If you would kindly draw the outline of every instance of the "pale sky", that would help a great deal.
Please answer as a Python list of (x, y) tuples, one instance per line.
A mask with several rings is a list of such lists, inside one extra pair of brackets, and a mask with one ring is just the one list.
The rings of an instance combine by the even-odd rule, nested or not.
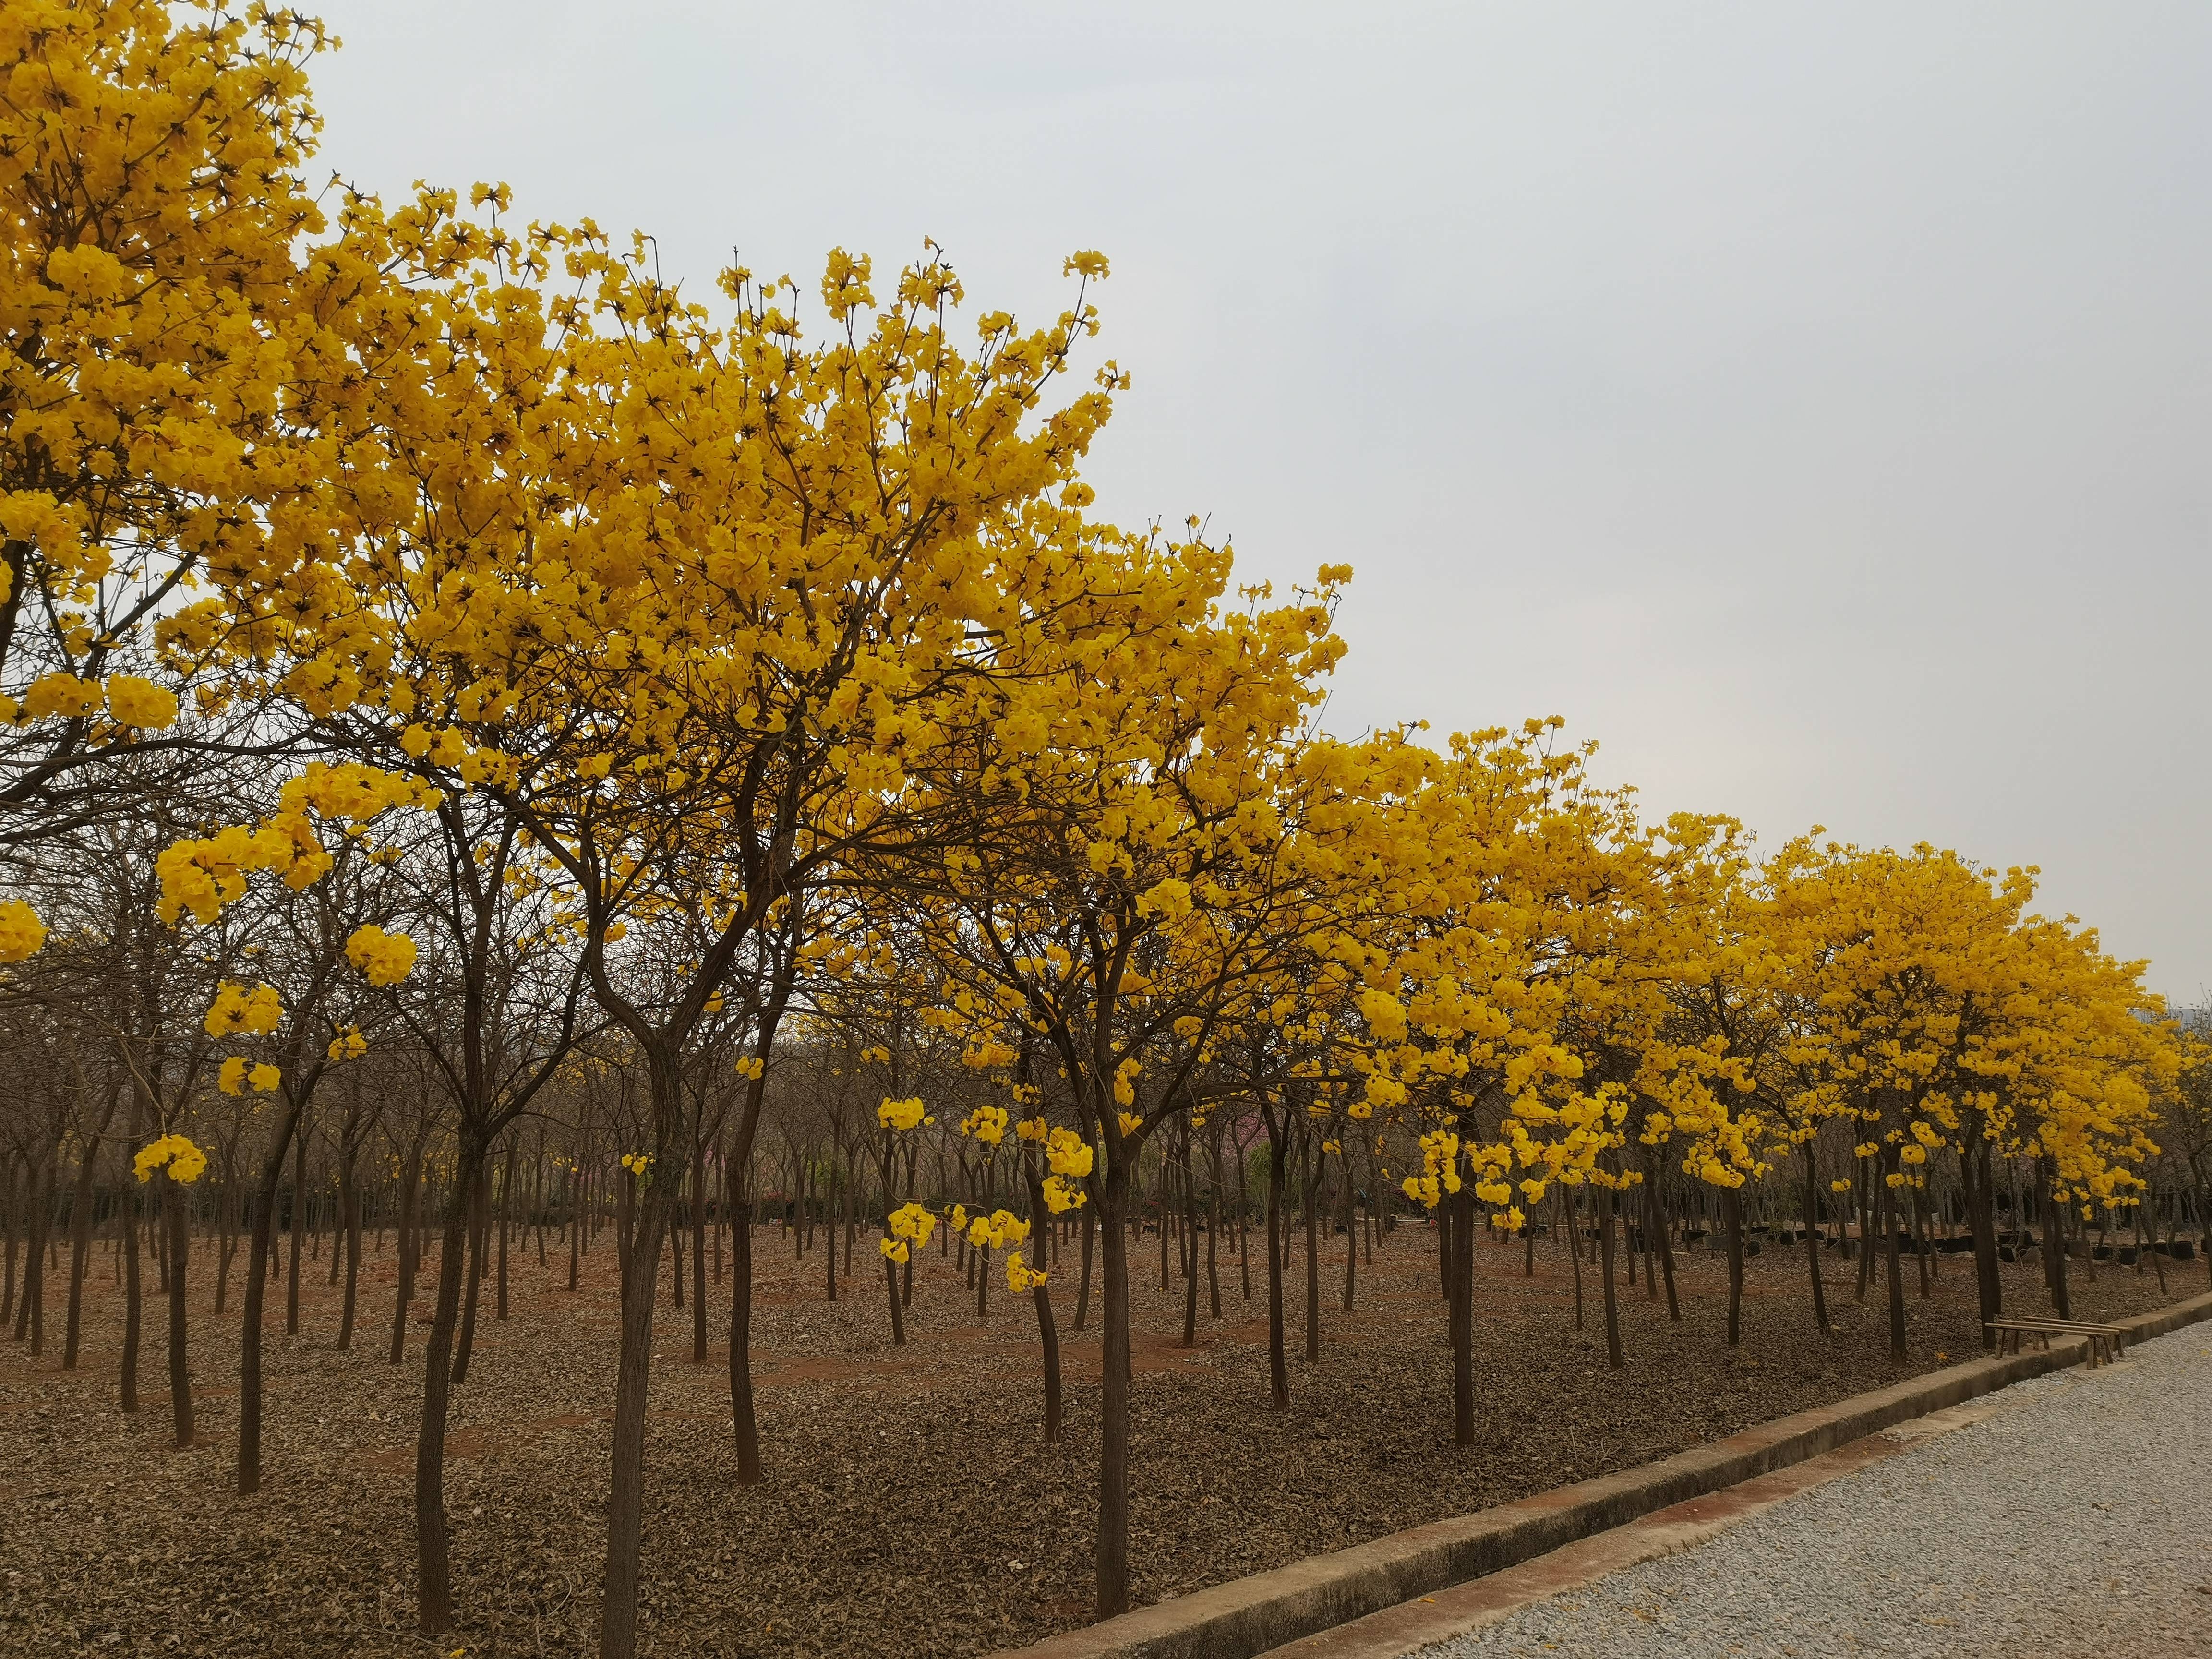
[(1097, 246), (1113, 259), (1098, 348), (1135, 374), (1089, 468), (1104, 512), (1127, 524), (1203, 513), (1250, 573), (1292, 580), (1327, 561), (1354, 564), (1332, 728), (1425, 718), (1441, 732), (1555, 713), (1602, 744), (1601, 775), (1639, 786), (1648, 811), (1725, 810), (1777, 842), (1814, 822), (1868, 844), (1936, 841), (1991, 864), (2040, 864), (2045, 908), (2076, 911), (2177, 1000), (2212, 985), (2212, 5), (1346, 4), (808, 0), (792, 4), (322, 0), (346, 46), (315, 70), (327, 164), (394, 198), (414, 179), (510, 182), (518, 215), (644, 228), (702, 298), (731, 255), (812, 286), (833, 245), (896, 264), (934, 236), (961, 269), (971, 304), (1042, 323), (1068, 301), (1060, 258)]

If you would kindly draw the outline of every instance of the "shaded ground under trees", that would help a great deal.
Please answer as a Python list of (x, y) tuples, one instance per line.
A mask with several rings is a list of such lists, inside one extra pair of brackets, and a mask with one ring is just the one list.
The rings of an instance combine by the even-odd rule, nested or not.
[[(447, 1490), (454, 1522), (458, 1629), (437, 1641), (412, 1633), (410, 1490), (421, 1364), (386, 1364), (381, 1342), (337, 1352), (337, 1294), (309, 1261), (301, 1337), (270, 1334), (266, 1486), (251, 1498), (234, 1495), (236, 1321), (194, 1318), (200, 1443), (174, 1452), (158, 1391), (129, 1419), (115, 1408), (121, 1301), (102, 1256), (93, 1264), (82, 1369), (0, 1350), (0, 1457), (20, 1483), (5, 1521), (0, 1648), (28, 1656), (118, 1652), (573, 1655), (589, 1652), (596, 1620), (617, 1326), (613, 1250), (592, 1251), (581, 1293), (565, 1292), (566, 1259), (518, 1251), (510, 1320), (486, 1320), (455, 1406)], [(1725, 1345), (1723, 1261), (1696, 1248), (1680, 1254), (1680, 1325), (1638, 1285), (1621, 1293), (1627, 1370), (1608, 1370), (1593, 1267), (1583, 1268), (1589, 1316), (1577, 1332), (1568, 1262), (1548, 1241), (1527, 1279), (1519, 1248), (1484, 1242), (1478, 1252), (1479, 1445), (1471, 1457), (1451, 1449), (1449, 1372), (1431, 1231), (1401, 1227), (1364, 1269), (1358, 1311), (1337, 1310), (1342, 1239), (1324, 1257), (1323, 1359), (1307, 1365), (1292, 1313), (1292, 1409), (1268, 1413), (1263, 1285), (1249, 1304), (1224, 1251), (1222, 1321), (1203, 1321), (1196, 1349), (1178, 1346), (1183, 1300), (1136, 1255), (1136, 1598), (1142, 1603), (1639, 1462), (1978, 1352), (1967, 1259), (1945, 1259), (1930, 1301), (1911, 1300), (1909, 1364), (1888, 1364), (1881, 1294), (1853, 1302), (1851, 1263), (1828, 1257), (1832, 1334), (1814, 1332), (1800, 1251), (1771, 1251), (1749, 1261), (1743, 1345)], [(934, 1244), (919, 1261), (908, 1345), (894, 1350), (869, 1261), (844, 1300), (823, 1303), (818, 1263), (767, 1225), (756, 1231), (755, 1356), (769, 1480), (751, 1490), (733, 1485), (724, 1353), (690, 1364), (689, 1317), (660, 1305), (649, 1444), (642, 1651), (670, 1655), (975, 1655), (1085, 1622), (1090, 1605), (1098, 1353), (1096, 1327), (1072, 1334), (1075, 1252), (1054, 1278), (1069, 1379), (1065, 1442), (1042, 1445), (1036, 1328), (1027, 1300), (994, 1291), (987, 1320)], [(2076, 1317), (2132, 1312), (2162, 1300), (2150, 1273), (2075, 1267)], [(2005, 1267), (2008, 1308), (2044, 1311), (2040, 1269)], [(389, 1246), (364, 1267), (364, 1305), (389, 1309), (394, 1263)], [(195, 1315), (206, 1311), (214, 1250), (193, 1253)], [(2202, 1263), (2167, 1273), (2173, 1299), (2202, 1290)]]

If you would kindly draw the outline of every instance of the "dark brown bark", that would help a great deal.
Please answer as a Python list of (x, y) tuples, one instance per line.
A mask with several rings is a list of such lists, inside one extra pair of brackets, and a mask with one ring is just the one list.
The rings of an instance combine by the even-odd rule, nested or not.
[(1449, 1322), (1453, 1371), (1454, 1441), (1456, 1447), (1471, 1448), (1475, 1443), (1472, 1290), (1475, 1226), (1473, 1183), (1465, 1183), (1459, 1193), (1443, 1200), (1455, 1210), (1451, 1236), (1453, 1255)]
[[(1897, 1188), (1891, 1186), (1886, 1177), (1893, 1171), (1887, 1170), (1879, 1200), (1881, 1205), (1887, 1280), (1890, 1356), (1893, 1361), (1902, 1362), (1906, 1358), (1906, 1324), (1900, 1249), (1897, 1237), (1900, 1230), (1896, 1201)], [(1895, 1148), (1886, 1149), (1885, 1162), (1895, 1159)]]
[(752, 1294), (751, 1243), (752, 1208), (748, 1198), (741, 1193), (732, 1198), (732, 1306), (729, 1340), (729, 1371), (738, 1485), (757, 1485), (763, 1480), (759, 1437), (750, 1369), (750, 1322)]
[(340, 1225), (344, 1246), (343, 1281), (338, 1349), (343, 1352), (350, 1349), (356, 1319), (358, 1282), (361, 1257), (361, 1206), (356, 1178), (356, 1149), (350, 1142), (340, 1149)]
[(454, 1177), (447, 1196), (436, 1298), (424, 1360), (424, 1390), (417, 1438), (414, 1489), (417, 1563), (417, 1627), (427, 1634), (449, 1630), (453, 1622), (449, 1532), (443, 1498), (443, 1459), (451, 1394), (454, 1339), (459, 1322), (471, 1207), (489, 1151), (475, 1135), (463, 1132)]
[(417, 1214), (420, 1200), (421, 1171), (427, 1137), (418, 1131), (401, 1180), (396, 1253), (397, 1284), (388, 1363), (395, 1365), (403, 1362), (408, 1317), (419, 1264), (420, 1233)]
[(1265, 1114), (1270, 1152), (1266, 1202), (1269, 1345), (1270, 1410), (1287, 1410), (1290, 1402), (1285, 1345), (1283, 1273), (1284, 1133), (1271, 1109)]
[(1803, 1143), (1804, 1167), (1804, 1204), (1807, 1252), (1813, 1305), (1818, 1328), (1826, 1334), (1829, 1325), (1820, 1255), (1819, 1196), (1815, 1141), (1809, 1139)]
[(287, 1335), (297, 1335), (300, 1328), (300, 1282), (302, 1240), (306, 1224), (307, 1198), (306, 1163), (308, 1133), (304, 1118), (297, 1125), (292, 1142), (295, 1158), (290, 1217), (286, 1322)]
[(1616, 1201), (1613, 1189), (1601, 1188), (1599, 1201), (1601, 1276), (1604, 1286), (1603, 1306), (1609, 1367), (1615, 1370), (1626, 1368), (1620, 1335), (1617, 1296), (1613, 1271), (1614, 1252), (1613, 1223)]
[(183, 1187), (165, 1172), (159, 1177), (162, 1189), (162, 1209), (167, 1233), (168, 1273), (168, 1362), (174, 1446), (191, 1447), (194, 1441), (194, 1413), (188, 1354), (187, 1270), (189, 1257), (189, 1228)]
[(264, 1155), (256, 1186), (252, 1232), (249, 1244), (240, 1334), (240, 1409), (238, 1449), (234, 1469), (234, 1486), (240, 1495), (258, 1492), (261, 1479), (262, 1376), (262, 1340), (269, 1267), (275, 1227), (276, 1198), (291, 1141), (299, 1129), (301, 1107), (287, 1100), (276, 1127), (276, 1133)]
[(1128, 1494), (1131, 1389), (1127, 1250), (1127, 1171), (1118, 1160), (1096, 1185), (1100, 1213), (1103, 1289), (1102, 1443), (1095, 1563), (1094, 1614), (1102, 1619), (1127, 1611), (1129, 1601), (1128, 1541)]
[(1740, 1345), (1744, 1264), (1741, 1188), (1731, 1187), (1723, 1189), (1722, 1199), (1728, 1261), (1729, 1295), (1727, 1316), (1727, 1340), (1731, 1346)]
[(1305, 1239), (1305, 1359), (1310, 1364), (1319, 1362), (1321, 1345), (1318, 1219), (1319, 1175), (1317, 1153), (1313, 1150), (1311, 1134), (1302, 1137), (1307, 1148), (1304, 1160), (1304, 1222)]

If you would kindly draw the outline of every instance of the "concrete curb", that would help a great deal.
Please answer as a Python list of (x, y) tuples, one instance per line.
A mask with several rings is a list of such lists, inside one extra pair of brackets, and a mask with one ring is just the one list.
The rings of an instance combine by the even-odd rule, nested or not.
[[(2086, 1340), (2075, 1339), (2019, 1355), (1976, 1360), (1768, 1423), (1656, 1462), (1560, 1488), (1471, 1515), (1437, 1522), (1140, 1609), (995, 1656), (993, 1659), (1247, 1659), (1309, 1635), (1522, 1562), (1660, 1510), (1825, 1453), (1894, 1425), (2077, 1362), (2087, 1355)], [(2120, 1322), (2133, 1343), (2212, 1317), (2212, 1291)]]

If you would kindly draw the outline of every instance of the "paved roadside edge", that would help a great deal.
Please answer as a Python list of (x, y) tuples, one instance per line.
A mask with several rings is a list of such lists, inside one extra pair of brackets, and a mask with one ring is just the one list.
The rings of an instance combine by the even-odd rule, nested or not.
[[(1434, 1522), (1139, 1609), (996, 1656), (993, 1659), (1248, 1659), (1311, 1634), (1524, 1561), (1650, 1513), (1823, 1454), (1890, 1426), (2077, 1362), (2087, 1353), (2082, 1339), (2053, 1342), (2050, 1350), (1972, 1361), (1758, 1426), (1653, 1463), (1559, 1488), (1470, 1515)], [(2138, 1341), (2212, 1317), (2212, 1291), (2118, 1322)]]

